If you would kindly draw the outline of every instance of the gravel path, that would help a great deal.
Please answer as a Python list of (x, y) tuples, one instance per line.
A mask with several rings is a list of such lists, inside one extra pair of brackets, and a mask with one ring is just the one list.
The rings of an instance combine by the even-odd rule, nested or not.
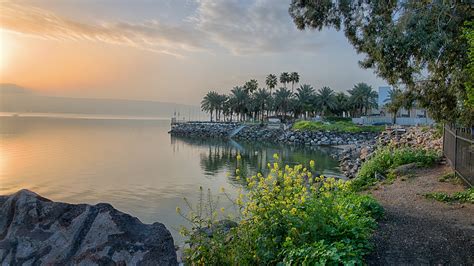
[(440, 264), (459, 265), (474, 265), (474, 204), (449, 204), (427, 199), (422, 195), (429, 192), (446, 192), (450, 193), (462, 190), (463, 186), (438, 181), (438, 177), (450, 171), (448, 167), (442, 165), (429, 169), (421, 169), (416, 171), (414, 177), (410, 177), (403, 180), (399, 178), (391, 185), (380, 185), (369, 192), (382, 204), (385, 210), (385, 218), (379, 223), (379, 227), (374, 237), (375, 251), (366, 258), (369, 265), (436, 265)]

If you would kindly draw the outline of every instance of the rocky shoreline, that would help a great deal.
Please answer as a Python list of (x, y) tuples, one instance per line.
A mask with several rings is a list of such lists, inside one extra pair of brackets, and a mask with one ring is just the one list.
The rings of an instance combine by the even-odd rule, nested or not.
[[(289, 144), (319, 146), (340, 145), (358, 145), (375, 139), (378, 134), (373, 132), (349, 133), (322, 131), (295, 131), (290, 129), (270, 128), (264, 125), (243, 125), (239, 123), (221, 123), (199, 122), (188, 122), (174, 125), (169, 132), (171, 135), (184, 137), (201, 138), (217, 138), (224, 139), (231, 138), (237, 140), (262, 141)], [(239, 132), (234, 132), (239, 129)]]
[(356, 177), (358, 171), (364, 161), (369, 159), (372, 153), (379, 147), (390, 145), (401, 147), (406, 146), (424, 149), (430, 149), (438, 151), (442, 150), (442, 139), (436, 135), (436, 130), (432, 128), (422, 127), (409, 127), (396, 132), (394, 131), (384, 131), (380, 133), (369, 132), (355, 133), (332, 132), (326, 131), (297, 131), (289, 129), (273, 128), (269, 128), (264, 125), (244, 125), (240, 123), (189, 122), (174, 125), (169, 132), (171, 135), (192, 138), (206, 138), (231, 139), (246, 141), (261, 141), (293, 145), (316, 146), (331, 146), (339, 149), (330, 156), (339, 160), (341, 171), (346, 177), (350, 179)]
[(289, 129), (273, 128), (269, 128), (264, 125), (243, 125), (240, 123), (222, 123), (200, 122), (188, 122), (174, 125), (169, 132), (171, 135), (190, 138), (200, 138), (227, 139), (231, 138), (235, 140), (250, 141), (261, 141), (291, 145), (315, 146), (330, 146), (338, 148), (331, 156), (339, 160), (342, 173), (348, 178), (354, 178), (365, 157), (373, 151), (378, 139), (378, 133), (370, 132), (352, 133), (321, 131), (297, 131)]

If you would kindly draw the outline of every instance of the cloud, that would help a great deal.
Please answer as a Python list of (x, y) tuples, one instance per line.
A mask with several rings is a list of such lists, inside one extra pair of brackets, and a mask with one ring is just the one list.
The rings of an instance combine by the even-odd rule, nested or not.
[(198, 0), (199, 5), (196, 14), (193, 19), (196, 23), (197, 29), (209, 35), (211, 40), (228, 49), (233, 53), (240, 55), (262, 53), (274, 53), (294, 51), (305, 52), (310, 52), (315, 51), (318, 46), (322, 45), (322, 41), (317, 39), (314, 33), (310, 32), (303, 32), (296, 29), (288, 13), (289, 1), (261, 0), (249, 1), (227, 0)]
[(45, 39), (60, 40), (70, 40), (74, 41), (83, 40), (98, 41), (111, 44), (125, 45), (155, 52), (168, 54), (177, 56), (181, 56), (186, 51), (195, 51), (205, 49), (205, 45), (201, 39), (199, 33), (189, 27), (167, 25), (155, 20), (141, 23), (133, 23), (125, 22), (94, 24), (89, 24), (77, 22), (57, 15), (44, 9), (28, 6), (23, 6), (9, 2), (2, 2), (0, 16), (0, 28), (17, 33), (28, 35)]
[(178, 25), (169, 25), (157, 20), (152, 20), (139, 23), (133, 23), (124, 21), (100, 23), (94, 22), (82, 23), (56, 14), (44, 9), (25, 5), (20, 5), (9, 1), (1, 3), (0, 22), (0, 28), (13, 32), (45, 39), (78, 41), (82, 40), (95, 41), (128, 46), (160, 53), (181, 56), (194, 51), (210, 51), (218, 47), (230, 52), (235, 55), (266, 54), (296, 52), (315, 52), (319, 46), (323, 45), (324, 31), (316, 35), (312, 32), (303, 32), (296, 29), (288, 13), (289, 0), (195, 0), (197, 4), (194, 14)]

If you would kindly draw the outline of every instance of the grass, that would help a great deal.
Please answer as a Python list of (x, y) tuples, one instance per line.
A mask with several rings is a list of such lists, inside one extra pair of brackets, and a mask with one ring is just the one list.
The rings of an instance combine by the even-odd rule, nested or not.
[(357, 125), (349, 121), (339, 121), (323, 123), (324, 122), (310, 121), (297, 121), (293, 126), (293, 130), (306, 131), (321, 131), (344, 132), (349, 133), (372, 132), (381, 132), (386, 128), (383, 126), (365, 126)]
[(438, 180), (440, 182), (445, 182), (455, 184), (462, 184), (462, 180), (457, 177), (456, 177), (454, 172), (449, 172), (439, 177)]
[(358, 173), (356, 178), (351, 181), (355, 190), (361, 190), (370, 187), (380, 180), (375, 176), (378, 174), (388, 177), (388, 180), (392, 180), (396, 178), (392, 170), (399, 166), (411, 163), (415, 163), (419, 166), (428, 166), (434, 164), (439, 157), (437, 153), (433, 151), (428, 151), (420, 149), (410, 148), (390, 148), (388, 147), (377, 150), (374, 155), (367, 161), (363, 163)]
[(457, 192), (450, 195), (444, 192), (434, 192), (425, 194), (425, 197), (429, 199), (433, 199), (441, 202), (450, 203), (470, 203), (474, 204), (474, 188), (470, 188), (463, 191)]

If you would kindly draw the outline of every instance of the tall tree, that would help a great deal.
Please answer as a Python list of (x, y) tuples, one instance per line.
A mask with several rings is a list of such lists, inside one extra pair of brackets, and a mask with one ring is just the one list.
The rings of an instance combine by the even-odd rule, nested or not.
[(320, 89), (319, 89), (315, 99), (316, 106), (320, 109), (322, 114), (324, 115), (328, 115), (336, 106), (336, 102), (335, 95), (334, 91), (328, 87), (324, 87)]
[(399, 111), (403, 106), (404, 104), (404, 97), (403, 93), (400, 89), (396, 88), (389, 90), (389, 97), (384, 101), (387, 102), (385, 105), (386, 110), (392, 114), (392, 123), (396, 125), (396, 118)]
[(307, 84), (302, 84), (297, 90), (296, 94), (295, 94), (297, 102), (296, 103), (301, 110), (299, 111), (303, 112), (305, 120), (307, 118), (307, 114), (314, 111), (314, 108), (313, 103), (315, 95), (315, 91), (313, 87), (312, 86)]
[(313, 28), (320, 30), (324, 27), (333, 27), (338, 30), (343, 28), (346, 36), (357, 52), (365, 55), (365, 59), (359, 63), (365, 68), (374, 68), (379, 76), (385, 79), (393, 86), (403, 84), (410, 90), (416, 92), (422, 105), (427, 108), (436, 120), (454, 121), (461, 117), (470, 125), (474, 124), (472, 112), (464, 103), (467, 98), (466, 83), (470, 77), (466, 70), (468, 65), (468, 41), (463, 35), (463, 26), (474, 17), (474, 9), (471, 1), (443, 1), (439, 0), (427, 1), (405, 0), (383, 1), (368, 0), (350, 1), (328, 0), (322, 1), (292, 0), (289, 11), (298, 29)]
[(350, 101), (352, 106), (357, 110), (359, 115), (363, 114), (367, 115), (369, 110), (373, 108), (377, 108), (377, 102), (378, 94), (373, 90), (371, 86), (370, 86), (365, 83), (358, 83), (352, 89), (348, 91), (350, 95)]
[(252, 80), (246, 82), (244, 85), (244, 90), (248, 93), (252, 93), (258, 89), (258, 81), (254, 79), (250, 79)]
[(266, 90), (261, 88), (257, 90), (254, 95), (257, 108), (257, 112), (259, 115), (262, 122), (264, 119), (264, 115), (266, 110), (267, 111), (270, 104), (271, 98), (271, 94)]
[(335, 96), (335, 108), (332, 110), (334, 114), (338, 115), (339, 116), (343, 116), (345, 112), (347, 112), (349, 108), (349, 97), (343, 92), (337, 92)]
[(280, 83), (282, 83), (286, 89), (286, 85), (289, 81), (290, 83), (290, 76), (288, 72), (283, 72), (282, 74), (281, 72), (280, 79)]
[(266, 78), (265, 82), (270, 92), (271, 94), (272, 92), (272, 88), (273, 90), (276, 86), (278, 82), (277, 76), (273, 74), (269, 74)]
[(286, 88), (282, 87), (280, 87), (275, 93), (274, 99), (275, 111), (286, 117), (287, 114), (290, 108), (290, 106), (292, 95), (291, 91)]
[(230, 104), (232, 109), (234, 113), (238, 114), (240, 122), (241, 121), (245, 118), (244, 117), (247, 112), (247, 108), (246, 104), (249, 100), (249, 95), (242, 87), (238, 86), (235, 86), (231, 91), (230, 100)]
[[(201, 109), (206, 112), (210, 113), (210, 117), (211, 123), (213, 120), (213, 113), (217, 111), (219, 107), (220, 97), (218, 93), (214, 91), (211, 91), (206, 94), (201, 102)], [(216, 115), (217, 117), (217, 112)]]
[(294, 92), (294, 85), (295, 83), (299, 83), (299, 78), (300, 80), (299, 74), (296, 72), (292, 72), (289, 77), (289, 81), (292, 83), (292, 92)]

